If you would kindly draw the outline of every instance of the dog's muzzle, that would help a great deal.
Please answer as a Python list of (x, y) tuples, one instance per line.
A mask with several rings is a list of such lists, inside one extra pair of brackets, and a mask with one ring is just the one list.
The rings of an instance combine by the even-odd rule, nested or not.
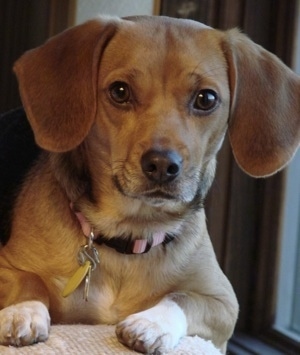
[(183, 161), (182, 157), (176, 151), (172, 150), (165, 150), (151, 149), (142, 155), (141, 160), (141, 166), (144, 174), (149, 180), (159, 184), (168, 183), (172, 181), (178, 177), (182, 169), (182, 165)]

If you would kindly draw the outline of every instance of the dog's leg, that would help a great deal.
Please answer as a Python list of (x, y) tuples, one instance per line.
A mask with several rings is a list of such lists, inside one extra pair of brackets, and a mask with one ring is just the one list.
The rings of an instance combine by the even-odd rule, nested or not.
[(129, 316), (123, 321), (118, 324), (116, 328), (116, 333), (120, 342), (139, 352), (156, 354), (163, 353), (177, 345), (179, 339), (187, 333), (187, 319), (181, 307), (177, 305), (177, 303), (167, 297), (166, 297), (155, 306), (149, 309)]
[(156, 305), (148, 310), (131, 315), (117, 325), (116, 331), (119, 341), (135, 350), (145, 353), (149, 353), (162, 354), (176, 346), (182, 336), (189, 335), (198, 335), (205, 339), (212, 340), (216, 347), (225, 353), (227, 340), (232, 332), (232, 325), (236, 317), (236, 307), (234, 303), (230, 303), (229, 299), (220, 297), (219, 299), (190, 292), (182, 293), (169, 294)]
[(41, 341), (45, 341), (48, 337), (50, 325), (50, 318), (48, 310), (48, 292), (42, 280), (35, 274), (2, 268), (0, 270), (0, 335), (0, 344), (7, 345), (21, 346), (30, 344)]
[(0, 344), (5, 345), (11, 345), (18, 346), (29, 345), (37, 342), (44, 341), (48, 338), (48, 336), (50, 325), (50, 320), (49, 313), (46, 306), (41, 301), (25, 301), (14, 305), (7, 307), (0, 311)]

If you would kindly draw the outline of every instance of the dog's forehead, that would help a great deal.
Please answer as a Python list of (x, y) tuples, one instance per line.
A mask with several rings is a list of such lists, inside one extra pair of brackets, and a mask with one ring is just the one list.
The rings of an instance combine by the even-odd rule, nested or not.
[(136, 66), (158, 66), (163, 63), (172, 63), (172, 66), (186, 65), (187, 66), (195, 66), (201, 60), (201, 56), (206, 58), (213, 57), (216, 59), (219, 56), (220, 50), (218, 31), (196, 21), (162, 17), (134, 17), (122, 20), (118, 25), (118, 29), (115, 35), (111, 40), (107, 47), (106, 52), (103, 57), (104, 62), (112, 69), (133, 65)]

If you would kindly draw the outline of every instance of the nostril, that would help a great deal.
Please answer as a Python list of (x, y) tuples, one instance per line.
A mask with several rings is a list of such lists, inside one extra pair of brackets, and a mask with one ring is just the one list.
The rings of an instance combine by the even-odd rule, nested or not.
[(176, 175), (178, 174), (180, 169), (179, 168), (178, 164), (174, 163), (172, 164), (168, 167), (167, 172), (170, 175)]

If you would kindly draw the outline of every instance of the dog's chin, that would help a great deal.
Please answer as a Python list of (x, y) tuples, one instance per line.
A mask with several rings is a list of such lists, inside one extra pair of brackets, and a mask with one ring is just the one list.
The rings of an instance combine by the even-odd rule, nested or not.
[(138, 198), (146, 204), (152, 206), (156, 207), (161, 207), (167, 205), (172, 205), (177, 204), (180, 202), (174, 196), (168, 193), (161, 191), (158, 191), (154, 192), (146, 192), (140, 195), (139, 196)]

